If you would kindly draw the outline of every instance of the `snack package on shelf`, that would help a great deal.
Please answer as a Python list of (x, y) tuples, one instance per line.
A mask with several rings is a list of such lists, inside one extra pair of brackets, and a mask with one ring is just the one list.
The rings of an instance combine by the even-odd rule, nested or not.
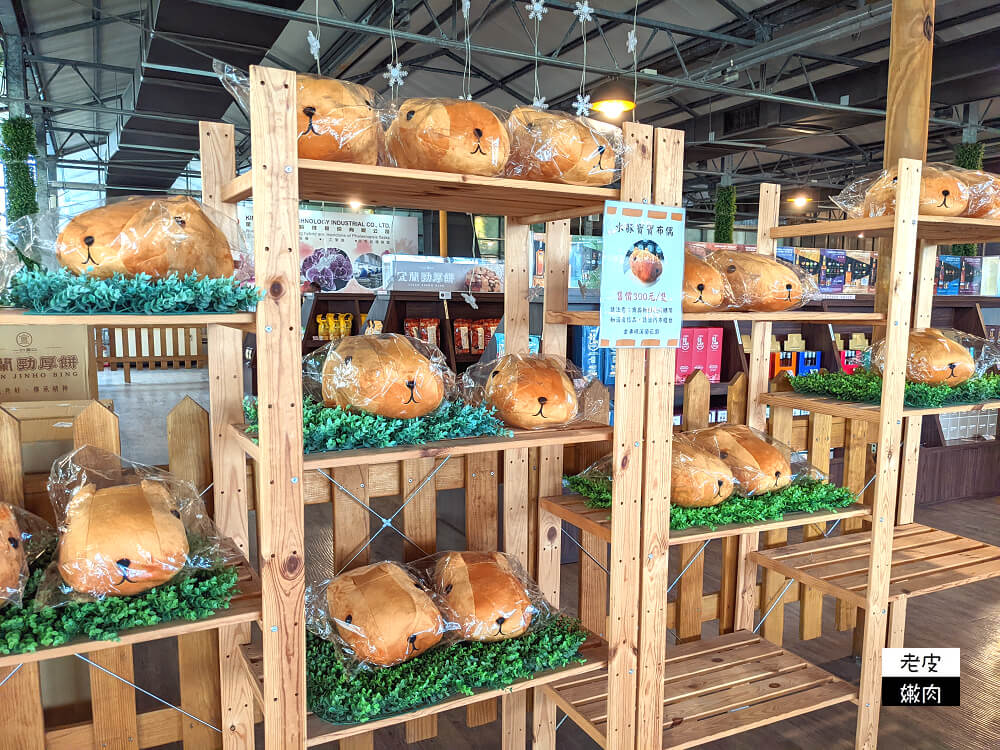
[(20, 606), (29, 573), (29, 566), (40, 557), (53, 549), (56, 541), (56, 531), (43, 519), (18, 506), (0, 502), (0, 609), (9, 606)]
[(723, 278), (723, 308), (747, 311), (774, 312), (794, 309), (821, 299), (816, 281), (799, 267), (766, 255), (736, 250), (715, 250), (706, 259), (707, 263), (716, 269)]
[(93, 446), (84, 446), (54, 461), (47, 486), (57, 520), (59, 538), (57, 555), (39, 590), (38, 598), (51, 606), (81, 599), (138, 594), (165, 583), (184, 571), (215, 568), (235, 563), (206, 512), (197, 490), (189, 483), (159, 469), (135, 463)]
[(462, 392), (467, 401), (486, 404), (495, 408), (498, 415), (510, 426), (525, 429), (541, 429), (594, 420), (600, 413), (608, 398), (607, 390), (595, 377), (583, 375), (575, 365), (564, 358), (552, 355), (508, 354), (496, 360), (477, 364), (469, 368), (462, 376)]
[(579, 185), (599, 186), (608, 185), (620, 178), (621, 169), (628, 156), (620, 128), (588, 118), (576, 117), (564, 113), (527, 106), (519, 106), (511, 112), (507, 125), (510, 136), (510, 157), (505, 172), (506, 176), (539, 181)]
[(24, 217), (10, 224), (8, 236), (20, 253), (49, 271), (64, 269), (75, 275), (106, 279), (118, 274), (128, 278), (144, 273), (157, 280), (171, 274), (218, 278), (236, 275), (239, 280), (253, 277), (252, 258), (237, 222), (187, 196), (129, 196), (80, 212), (69, 215), (59, 208)]
[(499, 176), (503, 174), (510, 152), (510, 142), (505, 122), (508, 115), (487, 105), (471, 101), (443, 98), (411, 98), (400, 103), (388, 126), (386, 137), (389, 164), (403, 168), (486, 176)]
[(406, 318), (404, 321), (404, 334), (409, 337), (417, 339), (436, 347), (440, 347), (440, 319), (436, 318)]
[(430, 592), (411, 568), (398, 563), (385, 561), (353, 569), (334, 578), (308, 586), (306, 594), (306, 619), (309, 630), (321, 638), (340, 644), (346, 662), (361, 668), (384, 667), (402, 663), (435, 647), (449, 634), (448, 626)]
[[(355, 83), (304, 73), (296, 73), (296, 109), (299, 158), (370, 165), (377, 165), (384, 154), (385, 143), (382, 119), (384, 109), (381, 100), (373, 90)], [(249, 112), (250, 89), (248, 76), (239, 69), (216, 60), (212, 65), (223, 85), (245, 112)]]
[(355, 336), (346, 336), (339, 341), (325, 345), (303, 358), (303, 380), (306, 393), (329, 407), (337, 406), (349, 410), (402, 419), (424, 416), (436, 410), (454, 386), (455, 378), (439, 348), (418, 339), (394, 333), (383, 333)]
[[(915, 328), (910, 331), (906, 367), (906, 380), (911, 383), (921, 383), (932, 385), (958, 386), (971, 378), (981, 376), (1000, 368), (1000, 348), (996, 343), (955, 330), (931, 328)], [(867, 353), (872, 368), (882, 375), (885, 360), (884, 341), (878, 341)]]
[(684, 263), (683, 292), (682, 308), (683, 312), (706, 312), (721, 309), (727, 296), (726, 289), (726, 280), (720, 271), (714, 266), (705, 261), (701, 256), (686, 250)]
[[(924, 163), (921, 174), (919, 214), (931, 216), (993, 218), (1000, 217), (1000, 176), (976, 170), (967, 170), (944, 163)], [(867, 174), (852, 181), (832, 200), (852, 218), (894, 215), (898, 177), (894, 167), (877, 173)]]

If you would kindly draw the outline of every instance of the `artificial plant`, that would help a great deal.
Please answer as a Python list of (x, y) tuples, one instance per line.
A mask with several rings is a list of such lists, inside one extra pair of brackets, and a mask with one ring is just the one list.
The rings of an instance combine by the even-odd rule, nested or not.
[(36, 186), (32, 170), (28, 163), (29, 158), (37, 155), (34, 125), (30, 117), (10, 117), (0, 127), (0, 138), (2, 145), (0, 152), (5, 172), (7, 224), (26, 215), (37, 213), (39, 209), (36, 194)]
[(734, 185), (718, 185), (716, 194), (714, 242), (731, 243), (733, 239), (733, 229), (736, 211), (736, 191)]
[[(955, 165), (964, 169), (981, 170), (983, 165), (984, 147), (982, 143), (962, 143), (955, 148)], [(973, 243), (951, 245), (951, 255), (976, 256), (978, 246)]]

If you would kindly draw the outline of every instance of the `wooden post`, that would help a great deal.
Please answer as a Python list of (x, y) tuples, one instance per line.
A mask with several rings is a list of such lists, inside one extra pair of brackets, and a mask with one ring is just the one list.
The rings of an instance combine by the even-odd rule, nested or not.
[(255, 277), (266, 296), (257, 305), (256, 321), (259, 404), (259, 452), (268, 459), (256, 463), (259, 544), (261, 561), (265, 739), (267, 749), (305, 746), (305, 643), (304, 592), (305, 586), (303, 489), (302, 396), (301, 368), (286, 366), (300, 358), (300, 324), (298, 220), (299, 202), (295, 111), (295, 73), (252, 65), (250, 73), (252, 181), (253, 193), (260, 198), (254, 205)]
[(439, 257), (448, 257), (449, 250), (448, 249), (448, 211), (438, 211), (439, 223)]

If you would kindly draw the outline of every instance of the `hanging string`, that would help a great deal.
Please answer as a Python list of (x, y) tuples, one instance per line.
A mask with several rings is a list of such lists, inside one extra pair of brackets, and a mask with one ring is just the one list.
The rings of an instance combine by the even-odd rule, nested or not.
[(590, 97), (585, 94), (587, 63), (587, 37), (586, 26), (587, 22), (593, 20), (593, 10), (589, 5), (589, 0), (575, 2), (575, 8), (573, 12), (579, 21), (581, 29), (583, 52), (583, 57), (580, 82), (578, 95), (574, 103), (576, 114), (581, 117), (588, 116), (591, 110)]
[(307, 31), (307, 40), (310, 51), (316, 63), (317, 75), (321, 75), (320, 54), (321, 45), (320, 40), (321, 30), (319, 20), (319, 10), (318, 8), (319, 0), (316, 0), (314, 13), (316, 28), (315, 35), (311, 29)]
[(534, 56), (534, 89), (533, 106), (542, 109), (548, 109), (545, 99), (541, 94), (538, 77), (539, 50), (538, 45), (540, 22), (542, 18), (548, 11), (543, 0), (534, 0), (526, 4), (526, 8), (528, 12), (528, 18), (534, 22), (533, 50)]
[(465, 57), (463, 69), (463, 75), (462, 86), (463, 94), (461, 98), (471, 101), (472, 97), (471, 86), (471, 41), (469, 19), (471, 0), (461, 0), (461, 10), (463, 18), (464, 28), (464, 37)]
[(632, 100), (635, 105), (632, 109), (631, 113), (632, 121), (636, 122), (636, 114), (638, 103), (637, 99), (638, 77), (638, 63), (637, 40), (637, 17), (639, 0), (636, 0), (633, 13), (633, 22), (632, 29), (628, 32), (627, 43), (628, 51), (633, 55), (633, 96)]
[(398, 88), (402, 86), (408, 73), (403, 67), (399, 59), (395, 33), (395, 9), (396, 5), (395, 0), (391, 0), (391, 7), (389, 33), (390, 51), (390, 62), (387, 66), (387, 69), (383, 76), (388, 82), (390, 87), (392, 100), (396, 101)]

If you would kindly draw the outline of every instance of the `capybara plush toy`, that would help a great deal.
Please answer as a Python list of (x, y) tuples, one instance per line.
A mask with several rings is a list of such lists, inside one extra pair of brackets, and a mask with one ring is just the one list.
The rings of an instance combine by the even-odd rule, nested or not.
[(169, 581), (185, 566), (189, 549), (187, 536), (178, 505), (163, 482), (144, 480), (137, 484), (123, 484), (99, 489), (91, 482), (75, 490), (68, 504), (58, 547), (58, 567), (63, 580), (77, 592), (98, 596), (117, 596), (137, 594)]
[(510, 354), (502, 357), (495, 363), (484, 385), (486, 403), (495, 408), (499, 416), (509, 425), (526, 429), (556, 427), (566, 424), (577, 414), (578, 402), (576, 391), (566, 372), (564, 363), (555, 357)]
[(300, 158), (371, 165), (376, 165), (384, 145), (384, 135), (377, 110), (374, 105), (374, 92), (365, 86), (335, 79), (300, 73), (296, 76), (297, 92), (296, 96), (298, 140), (298, 154)]
[(71, 220), (59, 234), (56, 245), (57, 258), (62, 266), (79, 275), (108, 278), (117, 273), (130, 277), (143, 272), (157, 279), (173, 273), (183, 276), (193, 272), (201, 276), (218, 277), (231, 276), (235, 269), (229, 243), (223, 233), (204, 212), (198, 202), (185, 196), (152, 198), (131, 197), (81, 213)]
[(683, 312), (705, 312), (715, 310), (721, 307), (724, 301), (724, 281), (720, 271), (693, 253), (685, 252), (682, 308)]
[(389, 156), (396, 166), (405, 168), (486, 176), (500, 176), (507, 165), (510, 149), (509, 137), (505, 124), (486, 106), (470, 101), (434, 98), (416, 98), (403, 101), (395, 118), (389, 126), (386, 137)]
[(529, 626), (535, 611), (527, 592), (505, 555), (498, 552), (482, 552), (466, 551), (445, 553), (437, 562), (433, 571), (433, 589), (443, 603), (442, 608), (447, 619), (459, 626), (459, 633), (463, 639), (478, 641), (496, 641), (521, 635)]
[(506, 172), (508, 176), (541, 181), (594, 186), (607, 185), (615, 179), (616, 155), (608, 139), (581, 120), (564, 113), (529, 107), (516, 107), (508, 119), (510, 138), (510, 157)]
[(13, 507), (5, 503), (0, 503), (0, 609), (13, 599), (19, 599), (25, 572), (25, 556), (21, 529)]
[[(969, 379), (975, 374), (976, 367), (974, 359), (968, 349), (945, 335), (941, 330), (934, 328), (911, 329), (909, 336), (905, 379), (909, 382), (936, 385), (957, 386)], [(881, 375), (884, 367), (884, 346), (876, 345), (873, 355), (873, 364)]]
[(725, 279), (724, 292), (726, 307), (740, 310), (770, 312), (786, 310), (798, 306), (803, 300), (803, 282), (794, 267), (770, 256), (749, 252), (725, 250), (716, 250), (707, 257), (707, 262), (718, 270)]
[(671, 503), (681, 507), (710, 507), (720, 504), (732, 494), (734, 487), (733, 474), (724, 462), (714, 455), (681, 436), (676, 436), (672, 443), (671, 484)]
[(404, 419), (425, 416), (439, 407), (446, 393), (446, 376), (450, 379), (451, 375), (442, 364), (434, 362), (417, 349), (407, 336), (390, 334), (348, 336), (329, 346), (322, 368), (322, 395), (325, 405), (394, 418)]
[(438, 609), (426, 591), (399, 565), (391, 562), (381, 562), (354, 569), (340, 575), (329, 584), (326, 594), (328, 610), (337, 632), (359, 660), (378, 666), (388, 666), (406, 661), (428, 650), (440, 641), (445, 630), (445, 625)]
[(789, 460), (782, 449), (767, 440), (764, 435), (743, 425), (725, 424), (684, 434), (702, 448), (718, 456), (729, 468), (738, 482), (741, 492), (746, 495), (755, 495), (782, 488), (791, 483), (791, 469)]
[[(960, 179), (956, 171), (925, 165), (921, 173), (921, 184), (919, 204), (919, 213), (923, 215), (940, 216), (962, 216), (968, 207), (969, 193), (967, 184)], [(869, 217), (894, 214), (898, 181), (897, 170), (892, 167), (872, 183), (866, 191), (862, 216)]]

